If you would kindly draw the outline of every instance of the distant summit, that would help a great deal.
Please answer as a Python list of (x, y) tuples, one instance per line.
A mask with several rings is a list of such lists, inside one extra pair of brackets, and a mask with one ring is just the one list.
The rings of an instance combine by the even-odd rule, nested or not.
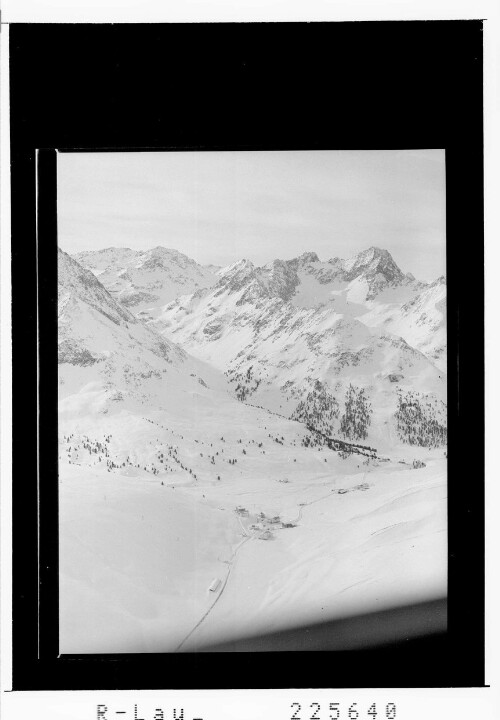
[(243, 258), (223, 268), (218, 272), (222, 276), (228, 276), (234, 275), (240, 273), (247, 273), (252, 272), (255, 268), (254, 264), (249, 260)]
[[(179, 295), (189, 294), (215, 286), (235, 293), (245, 287), (248, 291), (247, 299), (276, 297), (291, 302), (305, 283), (309, 289), (307, 304), (314, 304), (314, 287), (321, 286), (318, 298), (328, 298), (329, 287), (356, 282), (356, 296), (364, 295), (367, 301), (386, 289), (414, 284), (421, 289), (426, 284), (418, 283), (411, 273), (404, 274), (386, 249), (372, 246), (348, 259), (335, 257), (323, 263), (315, 251), (307, 251), (290, 260), (277, 259), (262, 267), (256, 267), (251, 260), (244, 258), (222, 268), (212, 265), (201, 265), (180, 251), (162, 246), (157, 246), (146, 251), (112, 247), (97, 251), (77, 253), (74, 258), (98, 277), (114, 298), (127, 307), (149, 314), (151, 308), (165, 305)], [(324, 304), (324, 299), (318, 299), (319, 304)]]
[(418, 282), (411, 273), (404, 274), (398, 266), (389, 251), (373, 246), (358, 253), (351, 258), (346, 260), (336, 257), (329, 260), (328, 264), (331, 269), (331, 276), (349, 283), (355, 281), (361, 281), (366, 283), (367, 287), (366, 299), (371, 299), (387, 288), (402, 285), (415, 284), (415, 287), (423, 288), (424, 284)]
[(166, 248), (162, 246), (158, 246), (141, 254), (139, 267), (152, 270), (158, 268), (162, 268), (167, 270), (173, 266), (179, 267), (183, 269), (200, 267), (196, 262), (184, 254), (174, 249)]
[(369, 279), (373, 279), (378, 275), (382, 275), (387, 282), (391, 283), (401, 281), (404, 275), (396, 264), (388, 251), (376, 247), (372, 247), (357, 254), (353, 259), (349, 260), (344, 263), (344, 269), (347, 280), (352, 280), (362, 274)]
[(137, 251), (124, 248), (109, 248), (98, 251), (77, 253), (74, 257), (80, 264), (95, 274), (113, 297), (126, 307), (133, 309), (134, 313), (147, 312), (151, 308), (164, 305), (179, 295), (193, 293), (200, 289), (213, 286), (217, 281), (217, 268), (201, 266), (195, 261), (177, 250), (160, 246), (144, 251)]
[(314, 252), (305, 252), (298, 257), (291, 260), (287, 261), (288, 265), (296, 269), (299, 267), (307, 265), (313, 263), (320, 262), (318, 255)]

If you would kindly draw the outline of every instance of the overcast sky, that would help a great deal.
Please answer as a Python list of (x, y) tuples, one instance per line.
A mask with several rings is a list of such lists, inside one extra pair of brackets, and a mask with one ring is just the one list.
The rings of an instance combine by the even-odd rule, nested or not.
[(418, 279), (431, 280), (445, 273), (445, 173), (444, 150), (413, 150), (405, 151), (168, 152), (162, 153), (76, 153), (58, 154), (58, 227), (60, 247), (70, 253), (114, 246), (147, 249), (160, 245), (177, 249), (201, 263), (226, 265), (244, 257), (259, 265), (277, 258), (290, 259), (305, 251), (316, 251), (322, 261), (336, 256), (347, 257), (373, 245), (388, 249), (403, 272), (411, 271)]

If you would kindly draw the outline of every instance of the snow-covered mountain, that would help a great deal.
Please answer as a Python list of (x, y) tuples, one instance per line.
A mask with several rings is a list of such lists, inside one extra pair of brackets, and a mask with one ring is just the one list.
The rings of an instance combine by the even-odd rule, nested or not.
[(397, 302), (397, 298), (391, 296), (390, 292), (382, 293), (375, 302), (369, 304), (367, 313), (359, 316), (360, 321), (371, 327), (384, 327), (389, 331), (406, 339), (410, 344), (428, 357), (442, 372), (446, 373), (447, 354), (446, 309), (446, 282), (444, 277), (440, 277), (409, 297), (404, 303)]
[(444, 373), (446, 365), (446, 332), (445, 307), (446, 285), (443, 277), (430, 284), (417, 281), (411, 273), (403, 274), (388, 251), (372, 247), (346, 260), (334, 258), (322, 263), (315, 252), (305, 252), (299, 257), (285, 261), (278, 259), (262, 267), (257, 267), (249, 260), (242, 260), (225, 268), (212, 265), (202, 266), (177, 251), (158, 247), (147, 251), (136, 251), (125, 248), (113, 248), (76, 254), (75, 259), (95, 274), (113, 297), (143, 319), (155, 319), (163, 306), (179, 297), (219, 285), (221, 280), (234, 286), (243, 281), (247, 286), (245, 298), (257, 303), (265, 298), (280, 298), (298, 308), (330, 307), (337, 313), (354, 317), (371, 327), (380, 326), (404, 338), (407, 343), (424, 354)]
[[(446, 463), (441, 445), (445, 441), (442, 373), (421, 353), (395, 334), (366, 324), (331, 304), (298, 308), (289, 300), (288, 282), (318, 261), (311, 257), (262, 270), (245, 261), (215, 272), (215, 285), (176, 299), (161, 311), (161, 317), (147, 323), (117, 300), (94, 274), (60, 250), (58, 257), (59, 363), (59, 487), (60, 637), (62, 653), (156, 652), (194, 650), (253, 631), (265, 633), (300, 624), (441, 596), (446, 593)], [(430, 295), (408, 307), (407, 317), (417, 319), (438, 298)], [(332, 431), (359, 444), (355, 447), (330, 440)], [(378, 454), (365, 446), (381, 439)]]
[[(96, 277), (63, 251), (58, 251), (59, 410), (61, 421), (91, 426), (101, 418), (120, 423), (127, 416), (138, 418), (155, 412), (177, 427), (187, 423), (186, 437), (193, 433), (193, 426), (208, 423), (204, 431), (205, 438), (212, 436), (220, 441), (221, 428), (228, 437), (229, 448), (235, 440), (230, 439), (235, 426), (253, 428), (259, 439), (265, 425), (279, 436), (290, 435), (290, 443), (300, 443), (309, 433), (304, 426), (296, 422), (241, 403), (236, 397), (229, 381), (220, 370), (188, 354), (174, 342), (158, 333), (154, 326), (135, 317), (109, 294)], [(215, 460), (209, 470), (212, 477), (215, 472)], [(191, 446), (187, 453), (194, 453)]]
[(412, 347), (420, 351), (443, 372), (446, 372), (446, 282), (443, 276), (429, 284), (417, 281), (411, 273), (403, 274), (388, 251), (373, 247), (347, 260), (336, 258), (321, 263), (315, 253), (305, 253), (300, 257), (287, 262), (275, 261), (272, 268), (265, 268), (271, 275), (282, 274), (284, 279), (281, 286), (284, 291), (275, 293), (295, 306), (309, 308), (330, 307), (338, 313), (355, 318), (370, 327), (378, 327), (401, 337)]
[(85, 269), (60, 249), (58, 255), (58, 341), (60, 398), (80, 392), (80, 400), (99, 402), (104, 408), (109, 399), (120, 397), (122, 393), (132, 396), (144, 398), (147, 394), (147, 379), (153, 377), (159, 378), (165, 374), (185, 374), (184, 367), (188, 361), (187, 353), (140, 321), (110, 295), (93, 273)]
[[(412, 293), (426, 286), (422, 283), (417, 282), (411, 274), (404, 274), (398, 267), (388, 251), (373, 247), (347, 260), (334, 258), (326, 262), (321, 262), (315, 252), (305, 252), (299, 257), (287, 261), (277, 260), (260, 268), (254, 268), (256, 280), (261, 284), (262, 290), (267, 289), (268, 295), (290, 301), (297, 307), (315, 307), (346, 302), (357, 303), (364, 303), (371, 300), (386, 289), (398, 289), (400, 296), (410, 297)], [(234, 266), (226, 269), (231, 272)], [(227, 272), (223, 269), (220, 274)]]
[[(342, 435), (354, 440), (370, 439), (375, 443), (389, 445), (399, 442), (394, 417), (410, 393), (418, 393), (422, 404), (432, 403), (428, 419), (439, 417), (439, 424), (445, 427), (446, 375), (417, 347), (419, 343), (435, 353), (444, 339), (444, 317), (439, 299), (444, 287), (441, 282), (428, 287), (401, 273), (388, 253), (375, 253), (371, 249), (353, 262), (320, 263), (314, 253), (307, 253), (292, 261), (277, 261), (263, 268), (258, 268), (246, 259), (220, 270), (216, 286), (177, 299), (163, 308), (154, 323), (164, 336), (172, 339), (194, 355), (226, 372), (239, 399), (306, 422), (330, 435)], [(304, 277), (325, 278), (325, 265), (332, 265), (327, 282), (329, 294), (338, 293), (337, 298), (327, 303), (300, 303), (300, 290)], [(342, 412), (349, 392), (354, 392), (361, 415), (369, 414), (367, 422), (357, 419), (358, 428), (345, 429)], [(355, 302), (347, 300), (355, 283), (366, 285), (366, 293)], [(422, 329), (424, 312), (428, 318), (433, 304), (438, 306), (430, 322)], [(365, 298), (377, 288), (377, 296), (370, 300)]]
[[(417, 393), (419, 406), (432, 405), (423, 422), (434, 427), (430, 436), (420, 432), (421, 442), (435, 442), (434, 420), (438, 423), (437, 443), (445, 437), (446, 369), (445, 283), (443, 277), (430, 284), (420, 283), (410, 274), (404, 274), (387, 251), (372, 247), (348, 260), (336, 258), (323, 263), (313, 251), (288, 261), (278, 260), (259, 268), (246, 258), (222, 269), (204, 268), (176, 252), (160, 248), (140, 254), (122, 248), (84, 254), (84, 261), (93, 263), (94, 271), (116, 299), (129, 305), (127, 291), (117, 289), (125, 277), (130, 284), (130, 273), (135, 273), (134, 288), (151, 289), (154, 283), (179, 296), (162, 307), (153, 297), (135, 306), (136, 315), (198, 359), (226, 374), (238, 399), (301, 421), (325, 433), (356, 441), (366, 440), (389, 447), (406, 438), (396, 419), (399, 407), (407, 402), (410, 393)], [(343, 411), (350, 393), (355, 393), (353, 402), (365, 419), (356, 421), (357, 427), (346, 427)], [(185, 291), (195, 276), (206, 283), (191, 293)]]
[(191, 293), (200, 288), (211, 287), (216, 281), (217, 266), (202, 266), (178, 251), (160, 246), (147, 251), (136, 251), (126, 248), (109, 248), (98, 251), (81, 252), (75, 255), (75, 259), (82, 265), (93, 272), (114, 298), (137, 313), (143, 310), (160, 306), (170, 301), (179, 295)]

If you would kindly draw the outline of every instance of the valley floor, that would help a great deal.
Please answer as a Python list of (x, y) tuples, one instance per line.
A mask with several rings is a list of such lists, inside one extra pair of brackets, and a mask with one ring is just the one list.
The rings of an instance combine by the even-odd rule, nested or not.
[[(396, 460), (364, 464), (358, 455), (342, 460), (332, 451), (300, 447), (301, 425), (284, 421), (284, 446), (268, 435), (264, 412), (260, 429), (251, 439), (235, 429), (233, 440), (202, 434), (206, 441), (194, 440), (193, 427), (161, 427), (158, 414), (143, 419), (103, 418), (92, 427), (96, 439), (90, 438), (87, 425), (73, 421), (60, 445), (60, 652), (68, 653), (172, 652), (197, 650), (228, 639), (445, 596), (447, 580), (446, 460), (442, 450), (420, 452), (427, 466), (416, 470)], [(92, 448), (99, 437), (116, 466), (109, 469)], [(238, 454), (239, 464), (227, 464), (219, 471), (223, 445), (227, 453)], [(218, 454), (207, 472), (207, 445)], [(121, 444), (113, 438), (114, 423), (123, 430)], [(149, 455), (138, 457), (137, 447), (149, 447)], [(169, 461), (157, 461), (161, 448)], [(413, 448), (408, 448), (407, 461), (416, 456)], [(289, 429), (299, 426), (297, 439)]]

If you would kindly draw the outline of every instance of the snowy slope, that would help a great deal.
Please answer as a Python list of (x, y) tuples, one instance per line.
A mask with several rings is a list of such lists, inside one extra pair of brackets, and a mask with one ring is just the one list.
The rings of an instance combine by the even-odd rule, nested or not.
[(446, 372), (446, 284), (445, 279), (441, 277), (401, 304), (388, 292), (369, 305), (368, 312), (358, 317), (362, 322), (372, 327), (384, 327), (389, 331), (404, 337), (406, 341), (426, 355), (441, 371)]
[[(397, 466), (356, 470), (334, 461), (328, 473), (315, 472), (311, 465), (284, 484), (260, 474), (215, 484), (198, 481), (189, 485), (140, 474), (132, 476), (82, 464), (61, 465), (63, 476), (60, 494), (60, 564), (61, 652), (78, 653), (193, 651), (224, 640), (435, 598), (446, 596), (446, 472), (443, 460), (426, 458), (429, 466), (419, 471)], [(209, 590), (214, 580), (220, 583), (214, 593)]]
[[(175, 377), (189, 377), (189, 361), (185, 352), (134, 317), (128, 310), (114, 300), (92, 273), (81, 266), (67, 254), (58, 250), (58, 333), (59, 355), (59, 396), (62, 401), (70, 395), (76, 412), (78, 402), (100, 404), (104, 409), (111, 400), (117, 402), (122, 394), (143, 402), (157, 390), (147, 381)], [(70, 403), (66, 400), (61, 407), (65, 409)]]
[(233, 637), (270, 633), (296, 626), (380, 610), (446, 596), (446, 484), (443, 473), (443, 461), (436, 461), (422, 472), (374, 470), (338, 480), (331, 477), (314, 488), (296, 488), (293, 496), (285, 491), (273, 502), (284, 518), (297, 524), (292, 528), (276, 531), (273, 543), (264, 543), (253, 537), (240, 548), (227, 589), (211, 613), (209, 622), (202, 623), (187, 639), (181, 650), (193, 651)]

